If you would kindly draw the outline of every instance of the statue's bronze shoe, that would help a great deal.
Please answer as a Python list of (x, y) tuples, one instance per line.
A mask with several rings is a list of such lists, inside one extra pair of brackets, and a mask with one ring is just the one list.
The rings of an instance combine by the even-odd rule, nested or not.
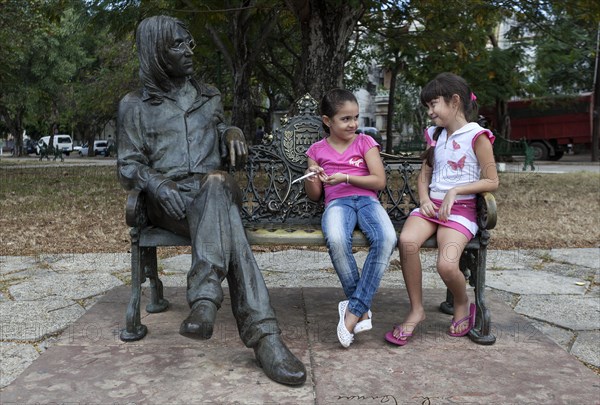
[(305, 383), (306, 379), (306, 370), (303, 363), (291, 353), (279, 335), (267, 335), (259, 340), (258, 344), (254, 349), (256, 358), (266, 375), (273, 380), (279, 383), (289, 385), (301, 385)]
[(213, 329), (217, 311), (217, 307), (213, 302), (206, 300), (199, 300), (193, 304), (192, 309), (189, 315), (181, 324), (179, 333), (184, 336), (195, 339), (210, 339), (213, 333)]

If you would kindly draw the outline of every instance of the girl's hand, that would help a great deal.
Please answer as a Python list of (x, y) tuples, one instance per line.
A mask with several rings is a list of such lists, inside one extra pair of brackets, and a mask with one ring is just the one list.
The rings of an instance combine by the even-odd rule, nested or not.
[(325, 173), (323, 168), (317, 165), (315, 165), (308, 167), (304, 174), (307, 174), (311, 172), (317, 173), (317, 176), (312, 176), (305, 179), (305, 181), (312, 182), (310, 183), (315, 182), (315, 181), (318, 177), (323, 183), (327, 177)]
[(437, 212), (436, 212), (438, 208), (431, 200), (427, 199), (427, 200), (422, 201), (419, 208), (421, 213), (422, 214), (428, 217), (435, 217), (437, 216)]
[(438, 217), (441, 221), (446, 222), (450, 216), (451, 210), (455, 202), (456, 196), (456, 190), (452, 189), (447, 192), (439, 209)]
[(336, 185), (338, 184), (345, 183), (347, 178), (346, 174), (338, 172), (328, 177), (326, 176), (325, 175), (326, 179), (325, 180), (321, 180), (325, 183), (332, 185)]

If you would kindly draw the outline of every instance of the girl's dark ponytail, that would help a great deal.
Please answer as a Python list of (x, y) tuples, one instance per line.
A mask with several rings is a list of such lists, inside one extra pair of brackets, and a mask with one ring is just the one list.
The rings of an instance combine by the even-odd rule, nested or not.
[(433, 145), (428, 148), (422, 153), (420, 157), (421, 159), (426, 161), (426, 162), (429, 167), (433, 167), (434, 161), (434, 154), (435, 144), (436, 144), (439, 137), (444, 128), (442, 127), (436, 127), (433, 134), (432, 138), (433, 142)]
[(470, 122), (476, 122), (479, 116), (479, 107), (477, 102), (477, 98), (473, 92), (470, 92), (469, 101), (465, 101), (465, 118)]
[[(477, 98), (470, 89), (465, 79), (453, 73), (445, 72), (439, 74), (422, 89), (420, 96), (421, 104), (426, 107), (429, 102), (439, 97), (443, 97), (446, 103), (450, 103), (454, 95), (459, 96), (465, 118), (469, 122), (476, 121), (478, 116), (478, 107)], [(434, 147), (430, 147), (420, 156), (425, 160), (429, 167), (433, 167), (434, 161)], [(436, 143), (443, 129), (442, 127), (436, 127), (432, 139)]]

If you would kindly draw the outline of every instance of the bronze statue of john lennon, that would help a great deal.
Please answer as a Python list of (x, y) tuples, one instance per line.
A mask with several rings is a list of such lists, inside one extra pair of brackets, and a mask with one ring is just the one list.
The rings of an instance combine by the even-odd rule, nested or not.
[(227, 277), (231, 298), (231, 304), (241, 339), (247, 347), (253, 348), (258, 362), (268, 377), (282, 384), (301, 385), (306, 381), (306, 370), (302, 362), (291, 353), (283, 341), (264, 280), (246, 238), (239, 211), (241, 193), (233, 178), (222, 170), (225, 163), (243, 166), (248, 153), (242, 130), (225, 124), (221, 96), (218, 90), (193, 78), (193, 51), (195, 44), (189, 31), (181, 21), (167, 16), (155, 16), (143, 20), (138, 27), (136, 42), (140, 64), (140, 77), (144, 88), (126, 95), (120, 102), (118, 116), (118, 176), (124, 188), (144, 190), (148, 197), (148, 215), (153, 224), (190, 237), (192, 242), (192, 264), (187, 276), (187, 299), (192, 311), (180, 326), (180, 334), (191, 338), (208, 339), (212, 336), (216, 314), (223, 300), (222, 282)]

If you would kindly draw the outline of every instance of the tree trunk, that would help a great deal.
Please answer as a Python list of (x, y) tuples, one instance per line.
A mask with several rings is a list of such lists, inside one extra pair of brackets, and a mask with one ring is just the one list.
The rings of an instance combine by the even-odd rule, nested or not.
[(13, 152), (14, 156), (21, 156), (23, 153), (23, 117), (25, 113), (25, 107), (18, 107), (14, 114), (10, 114), (10, 112), (5, 108), (2, 109), (1, 114), (3, 120), (9, 131), (13, 137), (14, 141), (14, 148)]
[(391, 154), (393, 149), (393, 123), (395, 107), (395, 94), (397, 78), (398, 73), (399, 69), (396, 63), (391, 70), (391, 76), (389, 93), (388, 108), (387, 112), (386, 133), (386, 139), (385, 152)]
[[(88, 148), (88, 152), (87, 157), (94, 157), (95, 155), (94, 147), (95, 135), (94, 131), (92, 131), (90, 125), (88, 124), (82, 124), (78, 127), (80, 131), (83, 136), (83, 138), (87, 144)], [(87, 156), (82, 156), (85, 157)]]
[(592, 136), (592, 141), (591, 162), (599, 162), (600, 146), (600, 51), (600, 25), (599, 23), (597, 42), (594, 81), (593, 104)]
[(22, 128), (18, 128), (13, 134), (13, 137), (15, 141), (13, 153), (15, 157), (18, 157), (24, 155), (23, 150), (23, 133), (21, 129)]
[[(256, 129), (253, 100), (251, 96), (250, 86), (252, 71), (261, 47), (275, 23), (274, 15), (263, 20), (256, 18), (256, 14), (251, 10), (257, 1), (245, 1), (243, 7), (232, 14), (231, 22), (228, 33), (230, 37), (225, 41), (221, 39), (216, 29), (208, 23), (206, 27), (215, 44), (228, 64), (233, 74), (233, 101), (231, 123), (241, 128), (248, 144), (252, 143)], [(259, 24), (260, 36), (250, 39), (250, 33), (253, 25)], [(231, 43), (231, 49), (226, 46), (224, 42)]]
[(248, 144), (252, 142), (255, 130), (254, 115), (250, 87), (251, 67), (253, 63), (254, 57), (249, 46), (248, 37), (251, 21), (250, 15), (248, 10), (237, 11), (232, 20), (232, 35), (231, 39), (233, 46), (233, 53), (232, 61), (234, 102), (232, 108), (232, 124), (242, 129)]
[(301, 46), (302, 46), (300, 75), (299, 80), (295, 85), (295, 91), (297, 98), (309, 92), (315, 99), (320, 100), (324, 93), (333, 87), (343, 87), (344, 64), (346, 60), (346, 54), (347, 44), (353, 32), (357, 22), (364, 12), (366, 7), (362, 4), (313, 0), (288, 0), (287, 4), (299, 20), (302, 35)]
[(506, 101), (498, 98), (496, 100), (496, 130), (501, 137), (505, 139), (510, 139), (510, 118), (508, 112), (508, 105)]
[(247, 144), (252, 144), (256, 127), (254, 117), (254, 108), (250, 91), (250, 70), (244, 67), (242, 63), (234, 68), (234, 98), (235, 102), (232, 109), (232, 124), (241, 128), (244, 134)]

